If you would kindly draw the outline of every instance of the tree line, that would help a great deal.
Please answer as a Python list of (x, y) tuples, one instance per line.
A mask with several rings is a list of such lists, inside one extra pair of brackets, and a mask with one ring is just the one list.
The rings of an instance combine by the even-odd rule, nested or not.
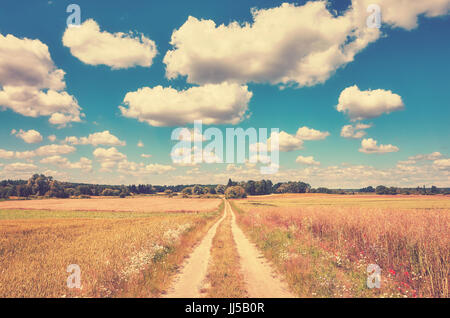
[(229, 179), (226, 185), (219, 184), (205, 185), (153, 185), (149, 184), (115, 185), (86, 184), (80, 183), (62, 182), (55, 180), (50, 176), (46, 176), (42, 174), (34, 174), (29, 180), (6, 180), (0, 181), (0, 198), (6, 199), (10, 197), (55, 197), (59, 198), (101, 196), (115, 196), (124, 197), (132, 195), (163, 193), (170, 195), (178, 193), (185, 197), (193, 195), (204, 196), (223, 194), (227, 197), (232, 198), (241, 198), (250, 195), (265, 195), (275, 193), (315, 193), (338, 194), (373, 193), (380, 195), (411, 194), (421, 194), (425, 195), (442, 194), (450, 194), (450, 188), (437, 188), (436, 186), (411, 188), (405, 188), (389, 187), (380, 185), (375, 188), (371, 186), (354, 190), (330, 189), (324, 187), (312, 188), (309, 184), (302, 181), (292, 181), (273, 184), (271, 180), (250, 180), (237, 182)]

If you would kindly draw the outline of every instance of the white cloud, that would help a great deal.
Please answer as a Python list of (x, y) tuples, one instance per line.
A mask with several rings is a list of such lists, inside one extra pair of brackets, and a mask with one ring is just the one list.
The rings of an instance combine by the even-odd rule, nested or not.
[(166, 77), (187, 76), (188, 82), (201, 84), (233, 81), (241, 83), (254, 82), (269, 82), (273, 84), (284, 84), (294, 83), (299, 86), (311, 86), (325, 81), (338, 69), (353, 61), (356, 54), (378, 39), (382, 33), (378, 28), (367, 28), (366, 21), (369, 15), (367, 9), (369, 4), (377, 3), (381, 4), (382, 22), (390, 26), (411, 29), (417, 25), (417, 17), (422, 14), (428, 17), (433, 17), (448, 14), (450, 0), (415, 0), (403, 1), (381, 0), (353, 0), (351, 7), (339, 16), (327, 10), (328, 1), (310, 1), (303, 5), (299, 5), (284, 3), (278, 7), (265, 9), (252, 9), (253, 21), (241, 23), (234, 21), (226, 25), (217, 25), (213, 20), (204, 20), (189, 16), (186, 22), (172, 33), (171, 44), (173, 48), (167, 52), (163, 60), (166, 65)]
[(126, 160), (123, 160), (118, 163), (118, 167), (117, 171), (121, 174), (127, 175), (131, 175), (136, 177), (149, 174), (155, 175), (159, 175), (167, 173), (167, 172), (175, 170), (175, 168), (169, 165), (157, 164), (158, 163), (146, 165), (142, 163), (131, 162)]
[(120, 152), (115, 147), (111, 147), (107, 149), (105, 148), (96, 148), (93, 153), (94, 157), (100, 162), (102, 172), (103, 171), (110, 171), (110, 169), (116, 166), (118, 162), (128, 159), (126, 155)]
[(26, 163), (16, 162), (17, 163), (12, 163), (4, 166), (3, 171), (3, 172), (10, 173), (29, 174), (30, 174), (36, 171), (37, 167), (36, 165), (30, 163)]
[(141, 157), (145, 158), (149, 158), (153, 156), (149, 154), (141, 154)]
[(377, 141), (371, 138), (367, 138), (369, 139), (363, 139), (361, 143), (361, 147), (358, 151), (369, 154), (376, 153), (383, 154), (381, 153), (395, 152), (399, 151), (399, 148), (390, 144), (386, 145), (377, 145)]
[(40, 41), (25, 38), (21, 39), (9, 34), (5, 36), (0, 34), (0, 87), (0, 110), (9, 109), (27, 117), (50, 116), (49, 122), (56, 125), (63, 126), (70, 122), (80, 122), (83, 115), (81, 109), (74, 97), (65, 92), (64, 71), (56, 68), (52, 60), (47, 46)]
[(12, 134), (13, 134), (19, 138), (23, 139), (26, 143), (38, 143), (42, 141), (43, 139), (42, 135), (37, 131), (33, 129), (31, 129), (27, 131), (21, 129), (18, 131), (13, 130)]
[(213, 151), (201, 150), (200, 147), (194, 146), (190, 148), (189, 147), (175, 146), (171, 152), (171, 156), (172, 162), (178, 166), (194, 166), (200, 163), (219, 163), (223, 162), (223, 159), (216, 155)]
[(69, 27), (66, 29), (62, 39), (64, 46), (69, 47), (72, 54), (86, 64), (95, 65), (103, 64), (109, 66), (113, 69), (130, 68), (128, 67), (141, 66), (148, 67), (152, 65), (152, 61), (157, 53), (155, 42), (141, 34), (124, 33), (120, 32), (114, 33), (110, 33), (106, 31), (100, 31), (100, 28), (96, 21), (88, 19), (78, 27)]
[(363, 124), (359, 123), (361, 124), (351, 125), (346, 125), (342, 127), (341, 132), (341, 136), (345, 138), (348, 138), (359, 139), (366, 135), (366, 133), (365, 129), (372, 127), (372, 125), (370, 124)]
[(47, 45), (38, 40), (34, 40), (26, 38), (21, 39), (9, 34), (5, 36), (0, 34), (0, 67), (0, 86), (31, 87), (38, 89), (42, 89), (61, 90), (65, 88), (64, 76), (65, 72), (61, 69), (57, 69), (51, 58)]
[(446, 170), (450, 170), (450, 159), (438, 159), (440, 160), (435, 160), (433, 163), (433, 165), (439, 169)]
[(59, 156), (60, 155), (56, 155), (48, 157), (41, 159), (39, 163), (49, 164), (53, 164), (58, 166), (62, 168), (71, 169), (80, 169), (88, 172), (92, 170), (92, 160), (89, 159), (85, 157), (81, 157), (79, 161), (77, 162), (70, 162), (67, 158)]
[(36, 156), (36, 155), (35, 151), (22, 151), (20, 152), (16, 151), (15, 153), (15, 157), (19, 159), (30, 159)]
[(137, 147), (141, 147), (140, 148), (144, 147), (144, 144), (140, 139), (137, 144)]
[(416, 164), (416, 161), (414, 160), (406, 160), (402, 161), (398, 161), (398, 165), (403, 165), (401, 166), (407, 165), (411, 165)]
[[(283, 152), (287, 152), (302, 149), (303, 147), (303, 140), (297, 137), (283, 131), (278, 132), (279, 147), (279, 151)], [(272, 136), (276, 134), (277, 133), (273, 132), (270, 137), (267, 141), (268, 149), (270, 151), (271, 140)]]
[(324, 139), (331, 134), (328, 133), (330, 132), (322, 132), (305, 126), (303, 127), (302, 127), (297, 130), (296, 137), (303, 140), (320, 140)]
[[(380, 36), (379, 29), (370, 29), (365, 26), (365, 21), (355, 15), (356, 11), (350, 9), (342, 16), (336, 16), (328, 11), (326, 1), (312, 1), (300, 6), (285, 3), (278, 7), (266, 9), (252, 9), (253, 23), (232, 22), (227, 25), (217, 25), (211, 20), (200, 20), (191, 16), (187, 20), (179, 29), (174, 31), (170, 43), (173, 47), (164, 57), (167, 77), (187, 76), (188, 82), (201, 84), (231, 81), (242, 83), (253, 82), (269, 82), (275, 84), (295, 83), (299, 86), (311, 86), (325, 81), (340, 67), (352, 61), (355, 55)], [(368, 13), (363, 12), (365, 18)]]
[(412, 156), (407, 159), (416, 161), (425, 160), (436, 160), (442, 157), (442, 154), (439, 152), (432, 152), (434, 153), (426, 154), (420, 154), (413, 156)]
[(67, 145), (60, 145), (52, 144), (50, 145), (42, 146), (37, 149), (34, 151), (37, 156), (50, 156), (55, 155), (66, 154), (74, 152), (76, 150), (75, 147)]
[[(48, 145), (42, 146), (34, 150), (28, 151), (16, 151), (14, 154), (15, 157), (19, 159), (29, 159), (38, 156), (40, 157), (45, 156), (52, 156), (64, 154), (68, 154), (73, 152), (76, 150), (75, 147), (68, 145), (64, 145), (50, 144), (52, 145)], [(9, 151), (6, 153), (10, 153)]]
[(393, 93), (389, 90), (385, 90), (381, 89), (362, 91), (355, 85), (345, 88), (341, 93), (339, 99), (339, 103), (336, 108), (340, 112), (346, 113), (352, 121), (360, 120), (377, 117), (384, 113), (390, 113), (398, 110), (402, 110), (404, 106), (402, 99), (399, 95)]
[(54, 142), (56, 141), (57, 137), (54, 135), (49, 135), (48, 138), (49, 141)]
[(65, 138), (65, 142), (70, 143), (76, 145), (87, 145), (89, 144), (95, 146), (101, 145), (120, 146), (125, 146), (127, 142), (119, 140), (119, 138), (112, 134), (107, 130), (91, 134), (87, 137), (81, 137), (79, 138), (74, 136), (70, 136)]
[(81, 122), (80, 116), (84, 116), (80, 112), (81, 109), (74, 97), (65, 92), (59, 92), (52, 90), (45, 92), (32, 87), (26, 87), (4, 86), (2, 90), (0, 90), (0, 107), (8, 108), (22, 115), (30, 117), (46, 116), (50, 116), (49, 121), (52, 124), (63, 126), (70, 122)]
[(195, 141), (206, 141), (206, 139), (199, 130), (200, 129), (195, 128), (191, 129), (186, 128), (182, 128), (179, 134), (179, 136), (178, 140), (194, 142)]
[(239, 122), (244, 118), (252, 93), (248, 91), (247, 86), (242, 86), (225, 82), (217, 85), (210, 84), (198, 87), (193, 87), (180, 91), (174, 89), (170, 87), (166, 88), (159, 86), (153, 88), (147, 87), (141, 88), (134, 92), (128, 92), (125, 97), (123, 103), (126, 106), (118, 106), (125, 117), (136, 118), (142, 122), (146, 122), (150, 125), (155, 126), (169, 126), (182, 125), (188, 123), (192, 123), (196, 120), (203, 120), (203, 124), (219, 124), (228, 123), (235, 124)]
[(424, 15), (427, 17), (435, 17), (447, 14), (450, 9), (450, 0), (425, 0), (427, 1), (419, 0), (397, 1), (385, 0), (360, 0), (352, 2), (358, 2), (361, 9), (365, 9), (370, 4), (377, 4), (381, 6), (382, 22), (393, 26), (394, 27), (400, 27), (409, 30), (417, 27), (417, 19), (419, 15)]
[(153, 174), (163, 174), (167, 172), (175, 170), (175, 168), (169, 165), (155, 164), (150, 164), (148, 165), (147, 165), (143, 168), (143, 172)]
[(313, 157), (314, 156), (306, 156), (308, 157), (302, 156), (301, 155), (296, 158), (296, 162), (299, 163), (309, 165), (320, 165), (320, 162), (315, 161)]
[(0, 158), (5, 159), (9, 159), (14, 158), (15, 154), (14, 151), (10, 151), (2, 149), (0, 149)]

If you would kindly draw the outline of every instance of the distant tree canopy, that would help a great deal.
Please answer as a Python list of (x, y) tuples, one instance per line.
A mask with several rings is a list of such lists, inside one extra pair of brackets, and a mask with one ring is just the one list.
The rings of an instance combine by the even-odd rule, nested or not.
[(360, 192), (365, 193), (371, 193), (376, 191), (375, 188), (371, 187), (373, 186), (367, 186), (369, 187), (362, 188), (358, 191)]
[(230, 186), (229, 188), (228, 186), (225, 192), (225, 198), (230, 199), (234, 199), (243, 198), (247, 197), (247, 195), (244, 188), (241, 186)]
[(219, 194), (224, 194), (226, 189), (226, 186), (222, 185), (217, 185), (215, 189), (216, 193)]
[(422, 185), (415, 188), (404, 188), (388, 187), (381, 185), (374, 188), (370, 186), (357, 190), (350, 190), (330, 189), (323, 187), (312, 189), (308, 183), (298, 181), (272, 184), (272, 180), (246, 181), (236, 182), (229, 179), (226, 185), (215, 184), (205, 185), (163, 185), (165, 186), (147, 184), (131, 185), (127, 186), (123, 185), (111, 185), (89, 184), (62, 182), (54, 180), (51, 176), (46, 176), (42, 174), (35, 174), (28, 180), (6, 180), (0, 181), (0, 199), (6, 199), (10, 197), (27, 197), (34, 196), (64, 198), (75, 196), (116, 196), (125, 197), (131, 195), (163, 193), (169, 194), (182, 192), (183, 196), (194, 195), (226, 194), (227, 189), (233, 187), (238, 187), (242, 188), (246, 195), (262, 195), (274, 193), (305, 193), (309, 192), (316, 193), (339, 194), (351, 194), (356, 191), (363, 192), (374, 193), (381, 195), (406, 194), (422, 194), (426, 195), (445, 194), (450, 194), (450, 188), (439, 188), (433, 185), (429, 189)]
[(283, 183), (277, 187), (276, 192), (277, 193), (303, 193), (310, 192), (311, 187), (309, 184), (299, 181), (301, 182), (291, 182)]
[(398, 188), (392, 187), (388, 187), (382, 185), (378, 185), (380, 186), (377, 186), (375, 192), (380, 195), (394, 195), (398, 194), (397, 189)]

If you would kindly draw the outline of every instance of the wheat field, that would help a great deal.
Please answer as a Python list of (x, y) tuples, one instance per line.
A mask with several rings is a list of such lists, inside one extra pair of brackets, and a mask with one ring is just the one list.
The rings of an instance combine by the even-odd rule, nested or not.
[[(281, 273), (286, 276), (291, 286), (299, 296), (308, 297), (449, 297), (448, 289), (450, 250), (450, 198), (442, 196), (427, 197), (421, 196), (396, 196), (388, 197), (371, 195), (351, 196), (305, 195), (286, 195), (243, 199), (235, 202), (240, 224), (270, 260), (276, 263)], [(381, 269), (381, 288), (367, 289), (367, 275), (366, 269), (369, 264), (377, 264)]]

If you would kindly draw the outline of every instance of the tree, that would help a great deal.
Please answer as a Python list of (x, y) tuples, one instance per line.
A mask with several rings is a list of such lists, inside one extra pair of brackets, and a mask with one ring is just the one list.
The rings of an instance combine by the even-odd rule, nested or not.
[(192, 187), (187, 187), (185, 188), (181, 191), (183, 195), (192, 195)]
[(216, 193), (220, 194), (224, 194), (225, 192), (226, 187), (223, 185), (217, 185), (215, 189)]
[(367, 186), (369, 187), (362, 188), (358, 191), (364, 193), (368, 193), (375, 192), (375, 189), (371, 186)]
[(232, 199), (243, 198), (247, 197), (247, 195), (244, 188), (241, 186), (230, 186), (232, 187), (228, 187), (225, 192), (225, 197), (228, 199)]
[(203, 187), (199, 186), (200, 185), (195, 185), (192, 190), (192, 193), (196, 195), (200, 195), (204, 193), (204, 191)]

